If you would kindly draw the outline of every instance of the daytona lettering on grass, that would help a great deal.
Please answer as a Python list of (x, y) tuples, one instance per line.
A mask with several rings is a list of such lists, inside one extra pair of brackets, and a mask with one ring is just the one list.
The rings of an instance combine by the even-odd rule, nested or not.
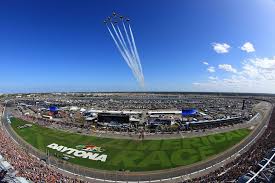
[(84, 159), (86, 158), (92, 160), (105, 162), (107, 158), (107, 155), (104, 154), (100, 155), (97, 153), (87, 152), (71, 148), (66, 147), (61, 145), (55, 144), (57, 143), (53, 143), (47, 146), (47, 147), (58, 151), (61, 152), (63, 152), (67, 154), (71, 154), (75, 156), (75, 157), (84, 158)]

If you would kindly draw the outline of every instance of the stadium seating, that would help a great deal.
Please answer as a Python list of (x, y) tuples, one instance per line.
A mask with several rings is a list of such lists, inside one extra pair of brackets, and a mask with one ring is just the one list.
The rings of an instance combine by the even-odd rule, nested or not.
[[(251, 146), (249, 151), (241, 155), (235, 159), (230, 163), (204, 176), (190, 180), (185, 181), (183, 182), (190, 183), (188, 182), (197, 183), (220, 182), (240, 182), (238, 183), (247, 182), (251, 178), (252, 178), (254, 174), (260, 170), (262, 166), (266, 163), (268, 158), (272, 157), (275, 150), (275, 110), (273, 110), (268, 126), (263, 135)], [(274, 167), (269, 175), (267, 173), (270, 182), (274, 181)], [(260, 178), (259, 179), (251, 180), (251, 183), (256, 182), (261, 182)], [(273, 158), (271, 165), (272, 167), (274, 164), (274, 160)], [(265, 153), (269, 152), (269, 154)]]
[(238, 180), (238, 183), (241, 183), (249, 181), (252, 182), (270, 182), (270, 183), (275, 181), (275, 148), (274, 148), (258, 163), (258, 167), (256, 167), (257, 172), (256, 172), (251, 171), (245, 175), (241, 176)]
[(0, 182), (6, 183), (4, 182), (13, 183), (27, 183), (31, 181), (27, 181), (25, 178), (21, 177), (17, 177), (15, 176), (16, 172), (13, 167), (12, 167), (8, 161), (5, 161), (5, 160), (1, 154), (0, 155)]
[(84, 183), (84, 181), (73, 178), (68, 177), (54, 170), (46, 164), (44, 162), (40, 161), (35, 157), (31, 155), (26, 152), (7, 135), (0, 125), (0, 182), (7, 183), (5, 182), (12, 183), (42, 182), (56, 182), (79, 183)]

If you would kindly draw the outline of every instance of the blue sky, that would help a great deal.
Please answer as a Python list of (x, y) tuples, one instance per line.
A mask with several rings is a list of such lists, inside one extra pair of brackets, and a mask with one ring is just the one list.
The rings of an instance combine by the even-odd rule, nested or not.
[[(31, 1), (12, 0), (0, 2), (0, 61), (1, 65), (0, 78), (0, 93), (15, 92), (70, 91), (209, 91), (260, 92), (274, 93), (275, 79), (275, 1), (271, 0), (203, 0), (184, 1), (180, 0), (140, 0), (136, 1), (118, 0), (95, 0), (91, 1), (85, 0), (51, 0)], [(130, 17), (142, 65), (145, 82), (145, 88), (140, 88), (131, 71), (116, 48), (102, 21), (114, 11)]]

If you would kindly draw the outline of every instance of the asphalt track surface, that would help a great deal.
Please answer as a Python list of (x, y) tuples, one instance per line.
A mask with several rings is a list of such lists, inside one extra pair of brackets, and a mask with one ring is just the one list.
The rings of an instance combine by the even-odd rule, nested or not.
[[(223, 165), (230, 162), (239, 155), (249, 150), (249, 148), (264, 132), (268, 124), (273, 107), (270, 103), (266, 102), (262, 102), (258, 104), (254, 108), (258, 113), (260, 115), (252, 119), (251, 123), (254, 128), (250, 135), (237, 144), (231, 148), (220, 154), (206, 160), (191, 165), (169, 169), (164, 170), (141, 172), (126, 172), (108, 171), (92, 169), (89, 170), (89, 174), (84, 176), (80, 176), (83, 179), (90, 182), (178, 182), (197, 177), (201, 176), (221, 167)], [(73, 174), (68, 171), (53, 166), (51, 167), (69, 176), (79, 176)], [(7, 120), (7, 114), (5, 111), (3, 118), (3, 124), (8, 125)]]

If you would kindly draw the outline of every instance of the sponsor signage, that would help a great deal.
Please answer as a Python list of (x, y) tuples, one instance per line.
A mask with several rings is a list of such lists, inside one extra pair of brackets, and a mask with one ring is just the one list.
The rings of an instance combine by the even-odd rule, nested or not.
[(88, 159), (96, 161), (100, 161), (105, 162), (107, 159), (107, 155), (103, 154), (99, 154), (102, 153), (104, 150), (100, 147), (99, 147), (92, 145), (80, 145), (76, 146), (76, 149), (67, 147), (61, 145), (55, 144), (57, 143), (53, 143), (47, 146), (48, 148), (56, 150), (62, 153), (65, 153), (80, 158)]
[(104, 151), (105, 150), (100, 147), (92, 145), (79, 145), (75, 147), (77, 148), (75, 149), (82, 150), (88, 152), (94, 152), (99, 153)]

